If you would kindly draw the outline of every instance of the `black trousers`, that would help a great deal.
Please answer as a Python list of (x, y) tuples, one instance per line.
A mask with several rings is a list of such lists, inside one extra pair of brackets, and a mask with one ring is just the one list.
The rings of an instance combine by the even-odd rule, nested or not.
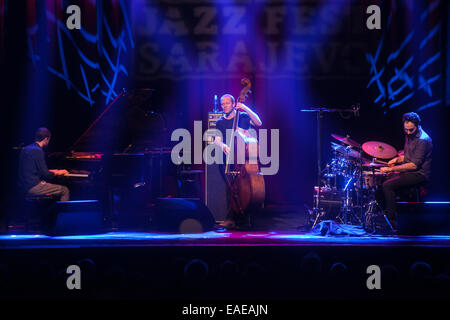
[(426, 177), (420, 173), (414, 172), (405, 172), (394, 176), (390, 178), (383, 183), (382, 188), (384, 196), (385, 213), (389, 219), (395, 219), (396, 215), (396, 197), (398, 192), (402, 189), (422, 184), (427, 181)]

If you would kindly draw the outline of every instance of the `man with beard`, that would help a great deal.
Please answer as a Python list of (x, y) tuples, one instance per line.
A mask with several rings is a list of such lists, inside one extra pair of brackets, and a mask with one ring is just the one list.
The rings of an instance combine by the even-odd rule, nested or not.
[(383, 191), (385, 199), (385, 213), (391, 222), (394, 229), (396, 229), (396, 192), (401, 189), (426, 183), (430, 180), (431, 172), (431, 167), (432, 141), (429, 135), (421, 128), (421, 120), (418, 114), (411, 112), (403, 115), (402, 119), (405, 137), (404, 155), (394, 158), (388, 162), (388, 167), (383, 167), (379, 170), (384, 173), (395, 172), (399, 173), (391, 177), (383, 183)]

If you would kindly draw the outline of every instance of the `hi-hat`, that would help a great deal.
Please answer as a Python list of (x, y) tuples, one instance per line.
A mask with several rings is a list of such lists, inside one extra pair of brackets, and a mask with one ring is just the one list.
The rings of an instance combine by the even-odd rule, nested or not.
[(343, 143), (353, 147), (359, 148), (361, 145), (357, 142), (349, 138), (351, 137), (348, 136), (344, 137), (336, 134), (331, 134), (332, 137), (337, 140)]
[(363, 151), (365, 152), (372, 157), (376, 158), (385, 159), (390, 159), (396, 156), (397, 152), (395, 148), (390, 145), (386, 143), (375, 141), (367, 141), (369, 142), (365, 142), (362, 146)]
[(372, 167), (370, 168), (377, 167), (383, 167), (387, 165), (379, 163), (378, 163), (366, 161), (363, 161), (362, 166), (365, 167)]

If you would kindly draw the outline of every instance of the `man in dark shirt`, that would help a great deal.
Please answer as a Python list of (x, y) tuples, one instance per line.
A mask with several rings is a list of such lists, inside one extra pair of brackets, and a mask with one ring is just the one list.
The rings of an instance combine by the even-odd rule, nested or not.
[[(394, 158), (388, 162), (389, 167), (382, 167), (380, 171), (384, 173), (395, 172), (399, 172), (399, 174), (392, 177), (383, 183), (383, 192), (385, 197), (386, 207), (385, 213), (391, 221), (395, 221), (396, 211), (396, 191), (399, 189), (418, 185), (429, 181), (431, 173), (431, 166), (432, 140), (420, 125), (421, 121), (419, 115), (413, 112), (404, 114), (402, 119), (406, 137), (405, 138), (404, 155)], [(393, 227), (396, 228), (395, 222), (393, 222)]]
[[(233, 126), (234, 118), (236, 116), (237, 110), (240, 110), (238, 128), (239, 133), (246, 137), (251, 138), (252, 137), (248, 130), (253, 126), (260, 127), (262, 123), (258, 115), (247, 106), (239, 102), (236, 104), (234, 97), (230, 94), (225, 94), (220, 98), (221, 104), (224, 114), (216, 123), (216, 127), (221, 133), (223, 137), (215, 136), (215, 144), (219, 146), (224, 153), (224, 163), (226, 162), (225, 155), (230, 154), (230, 146), (225, 143), (226, 142), (230, 143), (232, 137), (226, 135), (230, 133)], [(225, 227), (232, 228), (235, 226), (236, 215), (229, 210), (226, 220), (222, 225)], [(224, 172), (225, 164), (220, 166), (220, 170), (225, 180)]]
[(51, 134), (49, 130), (45, 128), (40, 128), (36, 131), (35, 138), (35, 142), (22, 149), (19, 162), (19, 186), (23, 192), (30, 196), (51, 195), (59, 196), (61, 201), (69, 201), (69, 189), (65, 186), (48, 183), (47, 181), (57, 176), (68, 174), (68, 170), (49, 170), (46, 163), (43, 148), (47, 147), (51, 138)]
[(229, 94), (225, 94), (220, 99), (223, 110), (225, 114), (216, 122), (216, 128), (222, 133), (222, 137), (216, 136), (215, 139), (215, 143), (221, 147), (222, 151), (226, 154), (230, 154), (230, 148), (225, 142), (230, 141), (230, 137), (227, 137), (227, 129), (231, 130), (232, 128), (234, 118), (236, 114), (236, 110), (241, 110), (239, 117), (238, 130), (246, 136), (250, 137), (248, 130), (251, 125), (259, 127), (262, 123), (258, 115), (247, 106), (239, 102), (236, 104), (233, 96)]

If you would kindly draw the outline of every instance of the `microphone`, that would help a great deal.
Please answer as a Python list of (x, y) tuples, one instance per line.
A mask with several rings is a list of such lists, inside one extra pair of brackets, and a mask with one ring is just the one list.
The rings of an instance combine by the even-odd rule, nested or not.
[(123, 151), (122, 153), (129, 153), (127, 152), (131, 149), (133, 145), (131, 144), (129, 144)]
[(213, 112), (217, 113), (219, 111), (218, 108), (218, 100), (217, 95), (214, 95), (214, 107)]
[(352, 106), (354, 116), (357, 117), (359, 117), (359, 112), (360, 106), (358, 103), (355, 108), (355, 106)]

